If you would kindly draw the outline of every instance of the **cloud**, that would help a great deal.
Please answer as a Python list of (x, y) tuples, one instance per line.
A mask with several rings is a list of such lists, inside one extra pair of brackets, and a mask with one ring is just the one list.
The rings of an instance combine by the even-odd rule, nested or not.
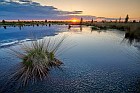
[(84, 12), (82, 11), (73, 11), (73, 13), (78, 14), (82, 14)]
[(18, 0), (21, 2), (33, 2), (30, 0)]
[(69, 19), (73, 17), (80, 18), (82, 17), (86, 19), (90, 19), (94, 17), (95, 16), (81, 16), (76, 14), (81, 14), (84, 12), (82, 11), (66, 11), (58, 10), (56, 7), (52, 6), (43, 6), (36, 2), (32, 2), (31, 0), (0, 0), (0, 20), (4, 20), (2, 19), (9, 20), (26, 19), (26, 20), (31, 19), (31, 20), (36, 19), (64, 19), (62, 20), (67, 19)]

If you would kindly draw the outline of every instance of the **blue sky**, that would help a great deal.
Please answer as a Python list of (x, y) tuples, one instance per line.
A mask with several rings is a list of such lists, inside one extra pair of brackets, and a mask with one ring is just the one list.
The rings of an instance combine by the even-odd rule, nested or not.
[(5, 0), (3, 0), (3, 3), (2, 0), (1, 0), (0, 7), (0, 19), (39, 19), (50, 18), (54, 19), (52, 18), (62, 15), (66, 15), (70, 14), (70, 12), (66, 12), (57, 10), (55, 7), (51, 6), (41, 6), (39, 3), (33, 2), (26, 0), (20, 0), (20, 2), (11, 2), (13, 1), (8, 2)]
[(94, 18), (94, 16), (79, 16), (77, 15), (82, 14), (82, 11), (64, 11), (60, 10), (53, 6), (48, 6), (40, 5), (40, 3), (34, 2), (33, 2), (30, 0), (0, 0), (0, 20), (4, 19), (11, 20), (15, 20), (20, 19), (24, 20), (24, 19), (28, 20), (29, 19), (33, 20), (34, 19), (38, 20), (49, 19), (69, 19), (74, 17), (81, 18), (79, 17), (84, 17), (88, 19)]
[[(126, 13), (122, 14), (121, 13), (118, 15), (118, 13), (116, 14), (117, 16), (107, 16), (105, 15), (106, 13), (105, 10), (101, 11), (102, 13), (104, 13), (104, 14), (100, 15), (100, 10), (99, 9), (95, 9), (98, 10), (96, 13), (93, 12), (93, 14), (92, 14), (92, 10), (91, 9), (93, 9), (94, 10), (95, 8), (97, 8), (96, 6), (93, 6), (93, 8), (91, 7), (92, 5), (91, 5), (91, 2), (90, 2), (91, 0), (87, 0), (87, 1), (89, 1), (89, 2), (86, 2), (86, 0), (81, 0), (81, 2), (78, 3), (77, 1), (79, 1), (79, 0), (76, 1), (73, 1), (73, 0), (0, 0), (0, 20), (2, 20), (2, 19), (7, 19), (7, 20), (17, 20), (18, 19), (28, 20), (28, 19), (34, 20), (35, 18), (36, 20), (53, 19), (55, 20), (55, 19), (61, 20), (62, 19), (63, 20), (64, 19), (68, 20), (72, 18), (79, 18), (82, 17), (86, 19), (91, 19), (94, 18), (94, 19), (104, 19), (104, 17), (105, 17), (110, 20), (110, 18), (112, 19), (113, 18), (119, 18), (122, 15), (124, 17), (126, 16)], [(136, 7), (131, 7), (134, 8), (134, 10), (136, 11), (134, 14), (137, 14), (138, 16), (135, 17), (139, 18), (139, 14), (138, 14), (139, 12), (137, 12), (138, 9), (136, 10), (138, 6), (137, 6), (137, 4), (134, 4)], [(97, 0), (92, 0), (92, 1), (96, 1), (96, 2), (94, 2), (95, 3), (97, 2)], [(111, 14), (109, 14), (109, 12), (107, 12), (108, 13), (108, 15), (111, 15)], [(98, 0), (99, 2), (100, 0)], [(132, 2), (133, 0), (131, 0)], [(82, 7), (84, 7), (83, 9)], [(133, 14), (132, 12), (131, 14)], [(98, 17), (96, 17), (97, 15)], [(99, 3), (98, 4), (100, 5)], [(102, 3), (105, 4), (105, 3)], [(106, 7), (103, 7), (106, 8)], [(129, 11), (128, 11), (129, 14)]]

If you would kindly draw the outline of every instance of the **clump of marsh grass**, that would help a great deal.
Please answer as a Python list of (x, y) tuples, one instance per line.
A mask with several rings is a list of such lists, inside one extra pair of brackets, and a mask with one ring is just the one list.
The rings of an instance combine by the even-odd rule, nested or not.
[(22, 86), (26, 86), (31, 80), (33, 83), (39, 80), (43, 80), (48, 74), (48, 71), (53, 67), (58, 67), (62, 64), (63, 64), (60, 60), (56, 58), (56, 54), (60, 47), (63, 43), (66, 37), (67, 36), (61, 36), (63, 37), (55, 38), (51, 38), (39, 40), (37, 41), (38, 40), (33, 41), (29, 44), (25, 44), (21, 45), (21, 49), (24, 51), (22, 53), (17, 51), (18, 50), (9, 49), (13, 51), (16, 56), (22, 60), (18, 68), (15, 72), (10, 75), (10, 79), (8, 80), (13, 81), (20, 82), (21, 87)]

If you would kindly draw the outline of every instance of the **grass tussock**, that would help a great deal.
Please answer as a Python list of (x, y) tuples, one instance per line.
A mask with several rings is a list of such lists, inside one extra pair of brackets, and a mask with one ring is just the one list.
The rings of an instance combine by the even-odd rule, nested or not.
[(21, 48), (23, 51), (23, 53), (17, 51), (12, 49), (12, 50), (16, 56), (22, 60), (18, 69), (19, 70), (15, 70), (17, 71), (11, 74), (10, 80), (19, 81), (23, 87), (29, 83), (29, 81), (36, 82), (38, 80), (42, 80), (48, 75), (48, 71), (53, 67), (58, 67), (62, 64), (63, 64), (60, 60), (56, 58), (56, 54), (60, 47), (63, 43), (66, 37), (67, 36), (61, 36), (63, 37), (55, 38), (52, 39), (52, 38), (36, 41), (32, 41), (31, 44), (23, 44), (21, 47)]

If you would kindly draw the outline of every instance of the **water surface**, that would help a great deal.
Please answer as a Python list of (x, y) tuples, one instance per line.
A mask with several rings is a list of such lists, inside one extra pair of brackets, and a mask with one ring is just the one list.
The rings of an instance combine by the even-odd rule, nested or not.
[[(138, 93), (140, 88), (139, 84), (140, 76), (140, 44), (138, 43), (129, 44), (128, 40), (124, 39), (125, 33), (126, 32), (111, 29), (109, 30), (95, 30), (91, 31), (90, 27), (83, 26), (82, 29), (78, 26), (74, 26), (70, 29), (65, 25), (59, 26), (53, 25), (50, 27), (45, 26), (33, 27), (23, 27), (21, 30), (17, 27), (10, 27), (6, 29), (0, 27), (0, 46), (1, 44), (0, 53), (0, 70), (1, 76), (15, 67), (20, 61), (20, 60), (15, 57), (7, 52), (9, 47), (16, 49), (18, 49), (19, 44), (23, 42), (31, 42), (29, 41), (32, 37), (31, 33), (32, 34), (39, 39), (46, 37), (55, 37), (63, 34), (67, 34), (68, 36), (66, 40), (67, 44), (66, 46), (64, 43), (63, 47), (68, 46), (74, 45), (75, 46), (66, 51), (62, 55), (56, 56), (61, 60), (65, 63), (61, 67), (62, 70), (53, 68), (49, 73), (49, 76), (43, 81), (33, 85), (31, 85), (23, 89), (17, 91), (14, 87), (11, 90), (10, 88), (4, 93), (14, 93), (18, 92), (29, 93)], [(2, 86), (4, 82), (0, 81), (0, 86)]]

